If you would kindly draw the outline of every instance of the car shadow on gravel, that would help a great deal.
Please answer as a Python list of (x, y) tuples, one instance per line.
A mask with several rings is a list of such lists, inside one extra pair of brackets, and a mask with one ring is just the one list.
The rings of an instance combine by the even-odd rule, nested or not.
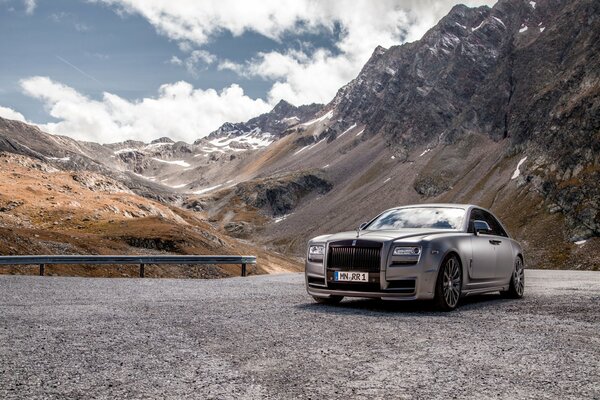
[[(349, 314), (382, 313), (406, 313), (427, 315), (436, 314), (446, 314), (436, 309), (435, 304), (431, 301), (385, 301), (377, 299), (345, 299), (337, 305), (328, 305), (312, 302), (296, 305), (295, 308), (325, 313)], [(471, 296), (461, 299), (457, 309), (454, 312), (477, 310), (490, 307), (496, 307), (502, 304), (512, 301), (503, 298), (496, 294), (484, 294)]]

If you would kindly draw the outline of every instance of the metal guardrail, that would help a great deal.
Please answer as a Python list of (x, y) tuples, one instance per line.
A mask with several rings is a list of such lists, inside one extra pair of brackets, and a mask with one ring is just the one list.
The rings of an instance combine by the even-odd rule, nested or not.
[(204, 256), (200, 255), (166, 255), (144, 256), (118, 255), (21, 255), (19, 256), (0, 256), (0, 265), (39, 265), (39, 275), (43, 276), (45, 272), (45, 265), (66, 264), (95, 264), (99, 265), (104, 264), (139, 264), (140, 268), (140, 277), (143, 278), (145, 274), (145, 266), (149, 264), (241, 264), (241, 276), (247, 276), (247, 264), (256, 264), (256, 256), (241, 256), (219, 255)]

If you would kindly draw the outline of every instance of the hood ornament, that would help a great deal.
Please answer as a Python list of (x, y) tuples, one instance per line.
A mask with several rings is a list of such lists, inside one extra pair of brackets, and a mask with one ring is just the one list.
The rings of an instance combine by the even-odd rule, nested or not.
[(356, 236), (358, 239), (360, 235), (360, 231), (366, 226), (367, 226), (367, 223), (362, 223), (361, 225), (356, 228)]

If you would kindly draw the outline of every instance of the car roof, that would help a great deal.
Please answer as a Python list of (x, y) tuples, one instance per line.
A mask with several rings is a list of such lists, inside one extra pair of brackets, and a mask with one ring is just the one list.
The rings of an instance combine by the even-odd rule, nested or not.
[(392, 209), (409, 208), (417, 208), (415, 207), (424, 208), (461, 208), (467, 210), (473, 208), (483, 208), (476, 205), (470, 204), (446, 203), (426, 203), (424, 204), (414, 204), (395, 207)]

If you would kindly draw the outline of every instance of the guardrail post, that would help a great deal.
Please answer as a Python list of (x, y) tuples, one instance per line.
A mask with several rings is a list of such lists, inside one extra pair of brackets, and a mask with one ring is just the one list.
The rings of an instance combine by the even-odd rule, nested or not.
[(247, 276), (247, 272), (246, 270), (247, 266), (246, 263), (242, 263), (242, 265), (241, 276), (243, 277)]
[(140, 278), (144, 278), (145, 272), (145, 265), (144, 263), (140, 263), (140, 270), (139, 272)]
[(39, 267), (39, 274), (40, 276), (44, 276), (45, 270), (45, 264), (40, 264)]

